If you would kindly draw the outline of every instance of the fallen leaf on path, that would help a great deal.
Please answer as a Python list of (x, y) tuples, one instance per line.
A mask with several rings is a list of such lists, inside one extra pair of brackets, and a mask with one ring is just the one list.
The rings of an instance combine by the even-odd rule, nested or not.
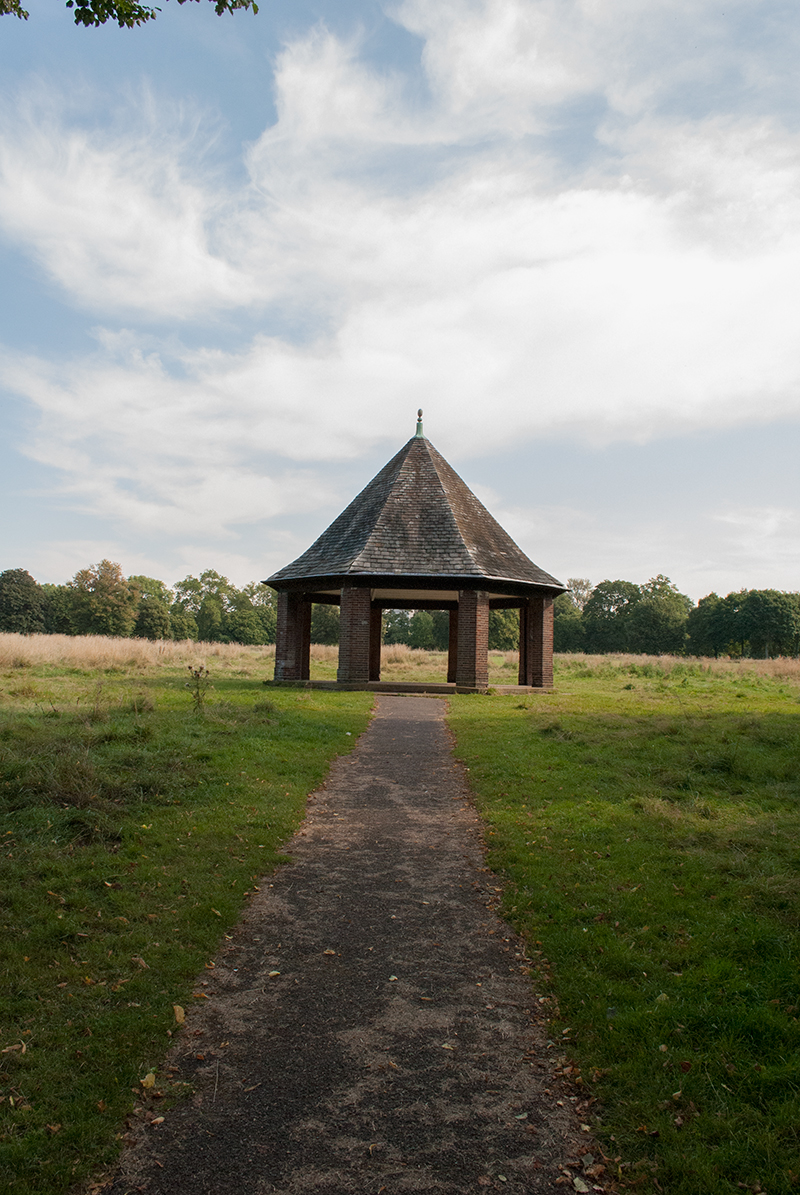
[(177, 1004), (176, 1003), (173, 1007), (175, 1019), (176, 1023), (180, 1025), (185, 1023), (185, 1011), (183, 1007)]
[(145, 1077), (140, 1080), (141, 1085), (146, 1089), (152, 1088), (155, 1084), (155, 1075), (153, 1072), (149, 1072)]

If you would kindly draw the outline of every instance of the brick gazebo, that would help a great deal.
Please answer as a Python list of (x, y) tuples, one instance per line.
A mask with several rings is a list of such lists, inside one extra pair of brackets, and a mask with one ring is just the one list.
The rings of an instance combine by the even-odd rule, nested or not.
[(450, 622), (447, 682), (460, 691), (486, 690), (488, 683), (488, 630), (490, 609), (520, 609), (519, 685), (537, 689), (552, 687), (553, 599), (566, 588), (527, 557), (423, 435), (420, 410), (415, 434), (305, 553), (264, 582), (278, 592), (275, 681), (302, 682), (309, 679), (311, 603), (337, 604), (341, 607), (338, 686), (367, 689), (380, 683), (382, 611), (388, 609), (450, 610)]

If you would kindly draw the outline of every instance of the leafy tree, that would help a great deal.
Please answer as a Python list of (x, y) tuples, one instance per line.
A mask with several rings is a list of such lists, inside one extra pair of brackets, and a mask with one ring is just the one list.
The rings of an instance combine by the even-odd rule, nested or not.
[(226, 640), (230, 642), (254, 645), (266, 643), (264, 627), (257, 611), (247, 594), (240, 592), (236, 592), (230, 597), (228, 609), (224, 612), (223, 623), (223, 634)]
[(322, 603), (315, 603), (312, 607), (311, 630), (311, 643), (326, 645), (335, 645), (339, 644), (340, 618), (340, 611), (339, 606)]
[(214, 597), (219, 603), (221, 609), (225, 607), (226, 603), (236, 591), (228, 579), (211, 568), (201, 573), (199, 579), (191, 575), (174, 584), (175, 601), (180, 607), (198, 616), (204, 599), (208, 596)]
[(197, 641), (199, 637), (197, 622), (193, 614), (174, 603), (170, 610), (171, 637), (177, 641), (192, 640)]
[[(199, 578), (191, 575), (174, 584), (175, 600), (170, 613), (177, 628), (184, 629), (183, 622), (187, 616), (194, 620), (196, 628), (193, 636), (205, 642), (225, 642), (229, 640), (225, 624), (227, 615), (234, 612), (234, 600), (238, 592), (228, 579), (211, 568), (201, 573)], [(180, 631), (176, 629), (172, 633), (180, 637)]]
[(174, 608), (191, 614), (196, 617), (199, 612), (205, 592), (201, 581), (193, 575), (189, 575), (181, 581), (174, 583)]
[(174, 600), (174, 593), (162, 580), (142, 575), (132, 575), (127, 578), (128, 584), (136, 594), (139, 603), (133, 635), (153, 640), (173, 638), (173, 629), (171, 623), (170, 608)]
[(769, 589), (747, 591), (741, 610), (742, 630), (749, 642), (750, 654), (769, 659), (770, 655), (796, 654), (800, 635), (800, 597), (795, 594)]
[(140, 600), (133, 633), (136, 637), (154, 640), (168, 639), (172, 637), (172, 627), (169, 608), (165, 602), (153, 597), (145, 597)]
[(718, 612), (718, 621), (719, 633), (723, 643), (725, 652), (733, 656), (746, 656), (748, 649), (748, 628), (744, 614), (744, 609), (747, 597), (747, 590), (743, 589), (736, 592), (729, 593), (722, 601)]
[(147, 598), (159, 601), (169, 608), (175, 599), (175, 594), (162, 580), (141, 575), (132, 575), (127, 578), (128, 583), (138, 594), (141, 599)]
[(433, 623), (433, 634), (434, 646), (436, 650), (447, 651), (449, 647), (450, 610), (436, 610), (431, 612)]
[(491, 650), (509, 651), (519, 649), (519, 611), (515, 609), (490, 610), (489, 619), (488, 645)]
[[(74, 24), (89, 26), (100, 26), (110, 21), (118, 23), (119, 27), (131, 28), (155, 19), (161, 8), (140, 3), (136, 0), (66, 0), (66, 7), (74, 10)], [(243, 8), (258, 13), (258, 6), (255, 0), (210, 0), (214, 5), (217, 15)], [(15, 15), (19, 18), (27, 20), (30, 14), (22, 6), (21, 0), (0, 0), (0, 15)], [(178, 0), (178, 4), (184, 4), (186, 0)]]
[(593, 591), (593, 587), (591, 581), (587, 578), (567, 578), (568, 593), (577, 609), (582, 611)]
[(718, 656), (725, 648), (727, 641), (723, 631), (724, 616), (722, 599), (714, 592), (699, 600), (687, 617), (688, 649), (691, 654), (699, 656)]
[(585, 604), (582, 615), (586, 639), (586, 650), (592, 652), (624, 652), (630, 650), (630, 614), (634, 606), (641, 598), (641, 591), (638, 585), (622, 580), (605, 580), (597, 585)]
[(45, 594), (42, 588), (25, 569), (11, 569), (0, 573), (0, 631), (26, 634), (43, 632), (45, 628)]
[(138, 601), (136, 591), (127, 582), (118, 563), (103, 560), (98, 564), (78, 571), (69, 585), (73, 592), (72, 620), (78, 633), (128, 637), (134, 629)]
[(231, 642), (257, 645), (274, 642), (276, 630), (276, 594), (260, 582), (251, 582), (239, 591), (228, 579), (214, 570), (208, 568), (197, 577), (190, 575), (174, 584), (175, 600), (171, 609), (174, 637), (198, 638), (206, 642)]
[(251, 582), (244, 586), (241, 592), (247, 596), (251, 602), (261, 623), (263, 637), (258, 641), (267, 644), (274, 643), (276, 638), (277, 620), (277, 593), (261, 582)]
[(413, 648), (432, 650), (436, 647), (434, 632), (434, 622), (431, 612), (426, 610), (415, 610), (410, 619), (408, 644)]
[(628, 612), (627, 621), (630, 650), (651, 654), (678, 654), (684, 652), (687, 635), (686, 631), (688, 615), (694, 603), (687, 596), (680, 593), (666, 576), (659, 574), (640, 587), (641, 597)]
[(410, 637), (410, 616), (409, 611), (402, 609), (391, 609), (384, 612), (383, 621), (383, 640), (386, 645), (401, 644), (408, 644)]
[(206, 593), (203, 598), (197, 616), (198, 637), (201, 642), (221, 642), (225, 641), (223, 609), (221, 600), (213, 594)]
[(575, 652), (583, 650), (585, 637), (582, 612), (571, 591), (558, 595), (554, 601), (554, 651), (559, 652)]
[(73, 620), (74, 592), (69, 585), (58, 585), (46, 583), (42, 587), (44, 595), (44, 629), (46, 634), (65, 634), (72, 635), (76, 634), (76, 628)]

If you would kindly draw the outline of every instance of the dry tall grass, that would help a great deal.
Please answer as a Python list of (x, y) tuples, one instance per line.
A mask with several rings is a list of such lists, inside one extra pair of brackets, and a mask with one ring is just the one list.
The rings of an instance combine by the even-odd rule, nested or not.
[[(114, 669), (134, 670), (202, 664), (227, 669), (262, 667), (271, 675), (275, 647), (231, 644), (162, 641), (96, 636), (30, 635), (0, 633), (0, 669), (35, 667), (64, 667), (89, 671)], [(701, 668), (707, 672), (728, 675), (754, 674), (800, 684), (800, 660), (783, 657), (771, 660), (658, 656), (627, 654), (592, 655), (581, 653), (556, 655), (556, 667), (563, 672), (575, 668), (619, 670), (648, 666), (667, 676), (676, 668)], [(420, 650), (400, 644), (382, 647), (382, 678), (443, 681), (447, 670), (447, 652)], [(517, 651), (489, 652), (490, 682), (515, 684), (518, 661)], [(337, 646), (311, 645), (312, 677), (332, 679), (335, 675), (339, 655)]]
[(257, 647), (233, 644), (197, 643), (189, 640), (177, 642), (97, 636), (25, 635), (2, 633), (0, 637), (0, 668), (6, 669), (47, 666), (75, 668), (83, 670), (144, 669), (213, 662), (215, 666), (232, 667), (255, 664), (274, 658), (274, 645)]

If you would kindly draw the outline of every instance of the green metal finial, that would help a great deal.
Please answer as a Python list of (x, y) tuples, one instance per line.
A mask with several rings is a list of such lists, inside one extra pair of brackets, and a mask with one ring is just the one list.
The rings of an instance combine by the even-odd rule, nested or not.
[(416, 430), (416, 438), (424, 438), (422, 419), (423, 412), (422, 409), (418, 409), (418, 414)]

